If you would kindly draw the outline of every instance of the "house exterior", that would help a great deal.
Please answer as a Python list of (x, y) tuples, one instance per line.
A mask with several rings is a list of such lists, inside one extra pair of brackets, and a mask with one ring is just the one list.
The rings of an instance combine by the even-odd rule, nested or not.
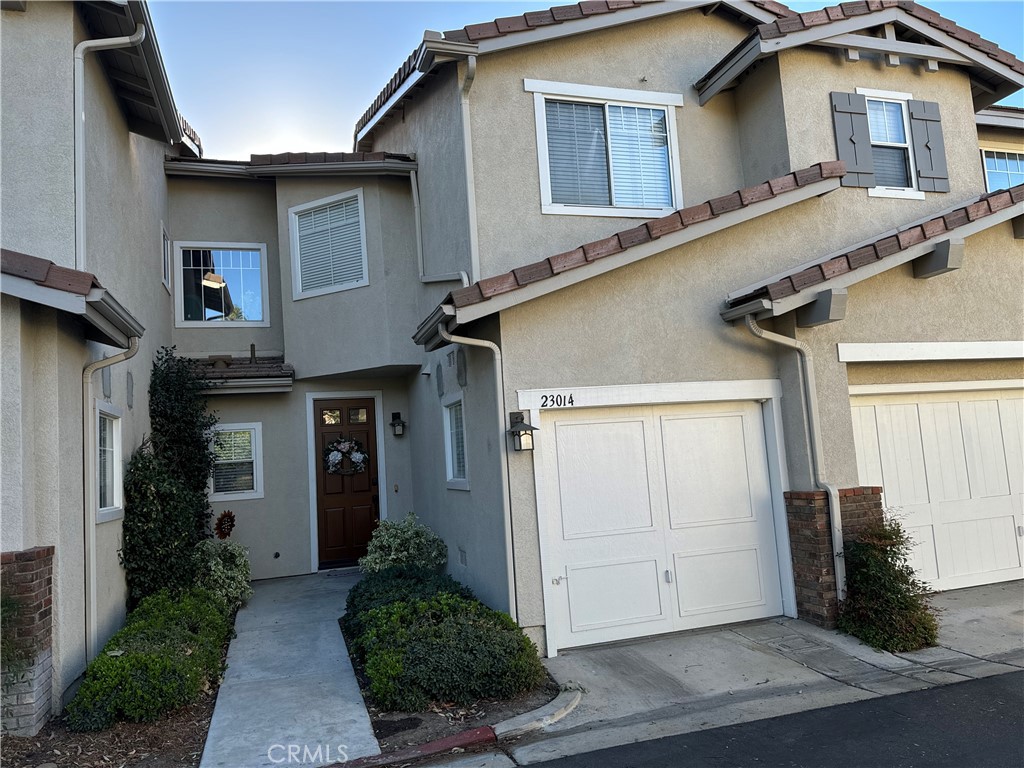
[[(915, 566), (939, 590), (1022, 577), (1024, 127), (1022, 111), (992, 105), (1024, 85), (1023, 62), (928, 9), (910, 2), (854, 2), (800, 15), (771, 0), (669, 3), (609, 0), (560, 7), (426, 36), (355, 127), (353, 152), (255, 155), (246, 162), (211, 160), (175, 109), (153, 36), (144, 3), (3, 3), (3, 579), (52, 586), (33, 615), (53, 642), (28, 685), (54, 692), (21, 717), (59, 706), (74, 680), (123, 617), (124, 584), (116, 556), (120, 533), (117, 472), (147, 431), (146, 384), (153, 352), (167, 343), (201, 363), (220, 422), (211, 497), (215, 513), (232, 510), (256, 579), (290, 576), (356, 562), (378, 520), (414, 513), (446, 539), (450, 572), (492, 606), (509, 612), (549, 656), (564, 648), (770, 616), (797, 615), (829, 626), (844, 588), (843, 538), (887, 506), (901, 507), (916, 541)], [(125, 47), (83, 55), (85, 136), (74, 139), (74, 86), (72, 52), (81, 39), (118, 36)], [(516, 450), (513, 425), (532, 436), (533, 450)], [(47, 444), (68, 450), (55, 473)], [(346, 458), (333, 473), (327, 456), (340, 449)]]

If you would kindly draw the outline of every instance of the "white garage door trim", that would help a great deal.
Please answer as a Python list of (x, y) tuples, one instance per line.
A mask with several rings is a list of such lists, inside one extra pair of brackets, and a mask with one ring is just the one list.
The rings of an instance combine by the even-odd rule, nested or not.
[[(796, 600), (784, 492), (789, 489), (783, 438), (781, 409), (782, 387), (778, 380), (711, 381), (659, 384), (571, 387), (523, 390), (518, 391), (519, 408), (529, 413), (527, 419), (531, 424), (540, 425), (542, 411), (638, 405), (663, 405), (741, 401), (752, 401), (760, 403), (766, 448), (774, 527), (782, 591), (783, 614), (796, 617)], [(545, 430), (538, 430), (534, 435), (533, 460), (542, 580), (545, 609), (545, 627), (548, 656), (555, 656), (559, 648), (556, 627), (548, 618), (554, 614), (548, 609), (559, 596), (555, 593), (561, 574), (554, 569), (548, 538), (547, 523), (552, 504), (546, 497), (549, 479), (544, 464), (538, 457), (544, 453)]]

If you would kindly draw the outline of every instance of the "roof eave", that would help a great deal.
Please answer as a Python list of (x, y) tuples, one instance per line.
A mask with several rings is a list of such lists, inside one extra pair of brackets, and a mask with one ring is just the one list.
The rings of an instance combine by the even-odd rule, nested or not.
[(1018, 114), (1014, 114), (1006, 112), (1000, 112), (995, 110), (985, 109), (977, 113), (975, 119), (976, 124), (980, 126), (1007, 128), (1018, 130), (1024, 130), (1024, 111)]

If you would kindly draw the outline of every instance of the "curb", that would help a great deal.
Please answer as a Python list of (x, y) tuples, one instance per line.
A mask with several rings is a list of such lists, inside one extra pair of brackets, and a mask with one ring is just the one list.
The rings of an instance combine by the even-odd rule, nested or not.
[(342, 763), (332, 764), (326, 768), (378, 768), (450, 752), (457, 748), (461, 749), (494, 743), (498, 740), (517, 737), (559, 721), (575, 709), (582, 697), (581, 690), (564, 690), (549, 703), (530, 712), (505, 720), (493, 726), (483, 726), (447, 737), (390, 753), (364, 757)]
[(582, 694), (580, 690), (565, 690), (549, 703), (537, 709), (509, 719), (494, 725), (493, 730), (497, 739), (514, 738), (544, 727), (562, 719), (574, 710), (581, 700)]

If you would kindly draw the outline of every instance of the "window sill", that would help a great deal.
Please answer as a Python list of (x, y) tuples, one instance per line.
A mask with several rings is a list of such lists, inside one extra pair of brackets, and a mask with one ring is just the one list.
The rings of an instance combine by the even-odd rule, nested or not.
[(299, 301), (305, 299), (326, 295), (369, 286), (369, 279), (323, 288), (300, 292), (293, 292), (293, 301)]
[(542, 214), (634, 218), (650, 219), (658, 218), (672, 213), (678, 209), (672, 207), (660, 208), (636, 208), (577, 206), (554, 204), (542, 204)]
[(263, 499), (264, 495), (262, 491), (252, 491), (232, 493), (210, 493), (209, 498), (210, 502), (225, 502)]
[(175, 328), (193, 328), (214, 329), (237, 328), (270, 328), (270, 321), (175, 321)]
[(98, 525), (123, 519), (124, 515), (124, 511), (122, 507), (111, 507), (97, 510), (96, 517), (96, 524)]
[(868, 188), (868, 195), (871, 197), (920, 200), (925, 200), (925, 193), (915, 189), (884, 187)]
[(469, 481), (465, 479), (449, 479), (446, 484), (447, 490), (470, 491)]

